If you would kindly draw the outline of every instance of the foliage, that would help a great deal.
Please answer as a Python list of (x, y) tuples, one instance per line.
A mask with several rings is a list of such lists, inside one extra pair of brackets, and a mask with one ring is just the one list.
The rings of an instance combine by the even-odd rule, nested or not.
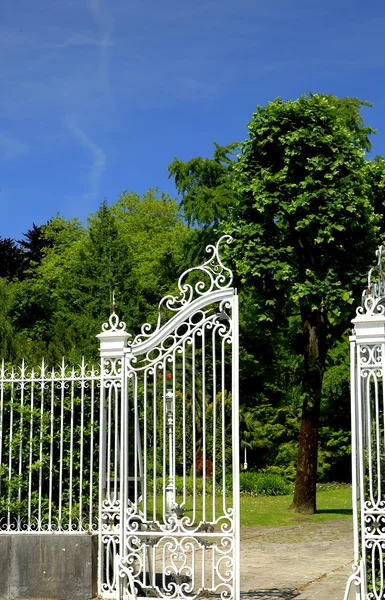
[(12, 356), (13, 350), (13, 329), (10, 314), (12, 305), (11, 290), (10, 286), (8, 286), (5, 279), (0, 278), (0, 356)]
[[(239, 280), (253, 297), (256, 320), (261, 330), (270, 331), (275, 341), (290, 324), (290, 318), (297, 318), (298, 331), (290, 352), (302, 357), (302, 364), (297, 366), (295, 378), (302, 411), (297, 471), (297, 484), (293, 502), (298, 511), (314, 512), (321, 395), (328, 350), (347, 328), (354, 300), (360, 293), (367, 266), (371, 261), (378, 234), (379, 217), (375, 213), (373, 180), (379, 178), (380, 162), (375, 172), (368, 169), (364, 156), (371, 147), (370, 136), (374, 131), (365, 125), (359, 110), (367, 103), (354, 99), (311, 94), (294, 101), (283, 102), (279, 97), (265, 107), (258, 106), (249, 125), (249, 138), (241, 144), (237, 160), (227, 168), (234, 195), (228, 214), (218, 216), (221, 231), (232, 234), (235, 240), (229, 253)], [(183, 201), (196, 202), (198, 212), (208, 184), (196, 176), (179, 189), (184, 195)], [(218, 190), (221, 184), (219, 179), (212, 184)]]
[[(285, 495), (290, 493), (292, 487), (281, 475), (267, 471), (252, 472), (250, 471), (240, 471), (240, 488), (241, 494), (271, 496)], [(194, 492), (194, 480), (193, 476), (189, 475), (184, 480), (182, 476), (175, 476), (175, 483), (176, 495), (182, 495), (184, 483), (186, 487), (186, 494), (191, 497)], [(204, 481), (202, 477), (195, 477), (195, 493), (200, 497), (203, 493), (203, 485)], [(205, 485), (206, 494), (212, 494), (213, 488), (213, 478), (207, 477)], [(232, 490), (232, 477), (226, 478), (226, 489), (229, 494)], [(163, 489), (163, 477), (157, 477), (157, 489)], [(221, 483), (220, 477), (216, 483)], [(151, 490), (151, 482), (149, 482), (150, 488)]]
[(0, 270), (0, 277), (11, 279), (21, 274), (23, 262), (22, 252), (15, 242), (15, 241), (9, 238), (2, 238), (0, 235), (0, 253), (1, 257)]
[[(296, 468), (301, 424), (309, 419), (319, 445), (318, 465), (313, 457), (313, 479), (309, 487), (314, 495), (314, 471), (322, 481), (350, 479), (350, 409), (347, 329), (378, 239), (378, 231), (384, 231), (385, 159), (367, 160), (372, 130), (362, 122), (359, 100), (312, 94), (287, 103), (278, 98), (265, 107), (258, 107), (249, 126), (249, 137), (245, 142), (215, 147), (212, 158), (197, 157), (185, 162), (175, 158), (168, 170), (181, 197), (181, 205), (167, 195), (151, 190), (142, 196), (126, 191), (110, 206), (104, 201), (86, 224), (56, 216), (43, 225), (34, 224), (19, 241), (0, 238), (2, 261), (0, 276), (0, 349), (5, 359), (25, 358), (37, 365), (43, 356), (55, 366), (64, 354), (74, 363), (83, 355), (97, 358), (98, 344), (94, 336), (110, 312), (113, 290), (119, 316), (127, 322), (129, 332), (136, 334), (145, 321), (154, 322), (160, 297), (175, 291), (176, 278), (186, 268), (204, 261), (204, 247), (218, 238), (221, 232), (230, 232), (235, 238), (227, 257), (233, 267), (240, 300), (240, 334), (241, 448), (251, 469), (280, 475), (293, 482)], [(212, 398), (207, 398), (207, 418), (208, 444), (213, 416)], [(181, 456), (182, 438), (176, 438), (177, 456)], [(197, 415), (197, 433), (202, 427), (202, 415)], [(187, 444), (188, 457), (192, 463), (192, 448)]]
[(273, 496), (286, 495), (291, 492), (292, 488), (281, 475), (269, 471), (251, 472), (243, 471), (240, 475), (240, 492), (266, 496)]
[(182, 196), (182, 205), (185, 217), (190, 224), (195, 223), (199, 226), (216, 226), (221, 220), (225, 218), (234, 198), (234, 194), (232, 186), (232, 168), (234, 164), (234, 153), (237, 148), (237, 143), (222, 147), (214, 143), (215, 148), (212, 159), (206, 159), (199, 157), (192, 159), (185, 163), (175, 158), (168, 168), (170, 177), (174, 177), (176, 188)]
[[(80, 376), (78, 371), (63, 367), (61, 374), (64, 380), (57, 379), (50, 385), (48, 401), (31, 381), (32, 377), (21, 385), (22, 393), (17, 394), (14, 386), (18, 384), (17, 371), (13, 370), (15, 382), (2, 384), (1, 397), (1, 439), (2, 461), (0, 465), (0, 522), (6, 522), (9, 514), (12, 524), (15, 517), (25, 525), (28, 519), (34, 527), (41, 518), (47, 524), (49, 513), (54, 528), (82, 521), (89, 523), (90, 513), (92, 509), (92, 519), (97, 516), (97, 506), (95, 500), (98, 496), (98, 455), (93, 456), (97, 443), (91, 444), (91, 437), (96, 443), (99, 433), (98, 417), (99, 413), (98, 395), (92, 393), (89, 386), (83, 385), (80, 378), (71, 386), (71, 394), (64, 393), (69, 377)], [(34, 370), (34, 377), (38, 380), (45, 370)], [(48, 383), (52, 372), (46, 372)]]
[(154, 319), (159, 299), (175, 285), (176, 274), (184, 269), (184, 246), (191, 232), (182, 222), (177, 204), (169, 197), (151, 190), (142, 197), (134, 193), (123, 193), (112, 207), (103, 202), (96, 214), (90, 216), (86, 228), (76, 219), (53, 218), (43, 227), (44, 247), (41, 251), (39, 262), (31, 260), (27, 278), (13, 282), (13, 303), (11, 315), (15, 328), (17, 353), (20, 358), (25, 356), (31, 361), (39, 361), (43, 353), (51, 364), (56, 364), (64, 354), (73, 362), (83, 356), (96, 357), (98, 350), (95, 336), (110, 313), (112, 291), (115, 295), (118, 312), (127, 323), (129, 331), (136, 333), (144, 320)]
[(354, 99), (343, 99), (317, 94), (284, 103), (280, 98), (263, 107), (258, 107), (249, 126), (250, 139), (242, 144), (239, 159), (234, 168), (234, 183), (238, 196), (229, 221), (224, 228), (237, 236), (232, 251), (238, 273), (244, 281), (252, 279), (260, 290), (259, 299), (259, 319), (272, 321), (280, 314), (295, 314), (300, 309), (309, 313), (320, 310), (321, 303), (332, 333), (339, 332), (351, 314), (351, 306), (354, 296), (361, 288), (363, 276), (371, 259), (376, 237), (376, 218), (368, 197), (370, 192), (365, 173), (364, 151), (370, 149), (369, 135), (373, 130), (364, 126), (359, 111), (362, 103)]

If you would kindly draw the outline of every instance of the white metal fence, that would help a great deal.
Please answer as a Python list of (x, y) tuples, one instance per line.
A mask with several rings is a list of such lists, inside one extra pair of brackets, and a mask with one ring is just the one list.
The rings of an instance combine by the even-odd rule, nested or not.
[(56, 531), (80, 532), (96, 530), (98, 526), (99, 408), (100, 369), (87, 366), (84, 361), (76, 367), (66, 366), (64, 359), (59, 369), (47, 368), (43, 362), (38, 368), (28, 368), (23, 361), (19, 368), (10, 367), (2, 361), (0, 373), (0, 532), (11, 533), (33, 531), (42, 533)]
[(239, 598), (239, 504), (238, 299), (232, 284), (232, 272), (220, 262), (219, 243), (206, 249), (212, 255), (203, 265), (186, 271), (179, 279), (177, 295), (164, 297), (159, 304), (158, 321), (153, 330), (147, 323), (133, 341), (114, 311), (99, 335), (101, 360), (100, 367), (88, 366), (84, 360), (77, 366), (62, 364), (58, 369), (47, 368), (44, 362), (37, 368), (29, 368), (23, 363), (17, 368), (2, 363), (0, 374), (0, 533), (98, 533), (98, 592), (104, 598), (138, 598), (150, 595), (166, 598), (195, 598), (214, 594), (230, 600)]
[(381, 599), (385, 597), (385, 389), (384, 385), (385, 373), (385, 281), (382, 264), (385, 253), (385, 248), (381, 247), (377, 252), (378, 264), (369, 271), (368, 285), (363, 294), (362, 306), (357, 309), (357, 317), (353, 320), (354, 328), (351, 338), (351, 401), (352, 429), (352, 477), (354, 544), (354, 559), (353, 572), (347, 584), (344, 599), (348, 598), (351, 585), (355, 583), (357, 600)]

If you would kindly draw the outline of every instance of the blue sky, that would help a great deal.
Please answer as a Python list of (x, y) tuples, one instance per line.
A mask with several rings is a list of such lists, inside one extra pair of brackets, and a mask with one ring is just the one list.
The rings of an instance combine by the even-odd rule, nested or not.
[(126, 189), (142, 193), (153, 186), (175, 194), (173, 183), (168, 179), (167, 166), (175, 155), (184, 160), (198, 155), (211, 156), (213, 139), (222, 144), (247, 138), (247, 124), (257, 104), (265, 104), (277, 96), (293, 99), (308, 91), (358, 97), (373, 102), (375, 107), (364, 111), (366, 122), (380, 131), (374, 139), (374, 153), (385, 154), (385, 5), (382, 0), (367, 2), (349, 0), (129, 0), (1, 0), (0, 13), (0, 236), (19, 238), (33, 223), (42, 224), (58, 212), (67, 217), (79, 216), (83, 221), (106, 197), (110, 204)]

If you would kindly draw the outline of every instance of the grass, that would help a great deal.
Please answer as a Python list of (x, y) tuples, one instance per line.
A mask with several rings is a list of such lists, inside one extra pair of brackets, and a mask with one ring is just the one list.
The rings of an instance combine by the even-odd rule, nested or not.
[(241, 526), (278, 526), (293, 525), (301, 523), (317, 523), (348, 518), (351, 518), (352, 512), (351, 487), (339, 487), (339, 488), (322, 491), (317, 491), (317, 511), (315, 515), (301, 515), (290, 510), (289, 507), (292, 501), (292, 496), (256, 496), (258, 497), (244, 496), (241, 497)]
[[(322, 488), (317, 490), (317, 511), (315, 515), (301, 515), (290, 510), (289, 507), (292, 501), (292, 495), (280, 496), (259, 496), (241, 495), (240, 501), (241, 507), (241, 526), (255, 527), (260, 526), (276, 526), (295, 525), (301, 523), (316, 523), (351, 518), (352, 513), (351, 486), (326, 486), (325, 492)], [(212, 498), (208, 497), (206, 501), (206, 519), (203, 518), (202, 507), (202, 496), (197, 496), (196, 523), (202, 520), (211, 521), (212, 515)], [(186, 496), (186, 516), (192, 516), (192, 496)], [(216, 516), (222, 515), (222, 500), (216, 497)], [(157, 504), (157, 518), (162, 520), (161, 512), (162, 500), (159, 496)], [(182, 498), (177, 496), (177, 501), (181, 504)], [(228, 506), (231, 506), (231, 498), (228, 498)], [(152, 507), (151, 498), (149, 498), (149, 507)]]

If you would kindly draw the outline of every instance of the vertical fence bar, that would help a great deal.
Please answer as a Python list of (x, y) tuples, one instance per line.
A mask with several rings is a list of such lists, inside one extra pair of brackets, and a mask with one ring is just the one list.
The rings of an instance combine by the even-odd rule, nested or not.
[(184, 340), (182, 347), (182, 430), (183, 434), (182, 449), (183, 475), (183, 496), (182, 503), (184, 507), (186, 503), (186, 484), (187, 468), (186, 445), (186, 340)]
[(91, 396), (90, 400), (91, 404), (90, 409), (90, 417), (91, 421), (90, 426), (90, 436), (89, 473), (89, 530), (92, 531), (93, 529), (93, 480), (94, 458), (94, 403), (95, 381), (95, 370), (93, 365), (91, 371), (91, 381), (90, 385), (91, 389)]
[[(5, 374), (5, 364), (3, 358), (1, 363), (0, 380), (0, 386), (1, 384), (0, 393), (0, 465), (2, 465), (3, 455), (3, 444), (4, 426), (3, 422), (4, 406), (4, 396)], [(0, 498), (2, 491), (2, 477), (0, 472)]]
[[(127, 510), (130, 504), (129, 467), (129, 395), (129, 381), (127, 376), (126, 363), (126, 356), (123, 352), (120, 361), (121, 368), (120, 389), (120, 409), (118, 417), (120, 421), (120, 458), (118, 472), (116, 476), (119, 476), (120, 494), (120, 522), (121, 534), (119, 544), (119, 550), (120, 558), (124, 556), (127, 545), (127, 533), (126, 528), (127, 514)], [(115, 569), (114, 577), (116, 589), (120, 588), (118, 577), (118, 571)]]
[(75, 416), (74, 403), (75, 373), (75, 369), (73, 366), (71, 370), (70, 395), (70, 436), (69, 459), (69, 499), (68, 497), (69, 505), (69, 530), (72, 530), (73, 506), (73, 471), (74, 455), (73, 451), (74, 437), (74, 420)]
[(195, 333), (193, 333), (192, 338), (192, 406), (192, 422), (193, 444), (192, 464), (193, 480), (193, 509), (191, 521), (193, 523), (195, 523), (196, 517), (196, 500), (197, 502), (196, 493), (196, 360), (195, 362), (196, 354), (195, 356), (196, 348)]
[[(20, 386), (20, 431), (19, 454), (19, 467), (18, 500), (18, 504), (17, 529), (21, 529), (21, 511), (22, 489), (21, 485), (22, 483), (23, 461), (23, 417), (25, 384), (23, 382), (25, 379), (25, 363), (23, 358), (22, 362), (20, 378), (22, 382)], [(1, 465), (1, 459), (0, 462)]]
[(173, 357), (172, 362), (172, 443), (173, 447), (172, 452), (172, 474), (173, 496), (172, 495), (173, 504), (175, 505), (177, 501), (177, 495), (176, 472), (176, 463), (177, 459), (176, 454), (176, 430), (179, 423), (177, 423), (177, 414), (176, 409), (177, 405), (176, 390), (176, 363), (177, 359), (176, 354), (176, 349), (174, 349), (172, 357)]
[(356, 402), (357, 380), (356, 347), (355, 336), (350, 336), (350, 370), (351, 392), (351, 426), (352, 430), (351, 443), (352, 473), (352, 499), (353, 521), (353, 538), (354, 564), (358, 566), (359, 556), (359, 536), (358, 513), (358, 493), (357, 470), (358, 465), (357, 448), (357, 407)]
[(51, 403), (50, 426), (50, 445), (49, 468), (49, 490), (48, 494), (49, 498), (48, 515), (48, 531), (52, 531), (52, 512), (53, 490), (53, 473), (54, 451), (54, 411), (55, 389), (55, 372), (53, 367), (51, 370)]
[(28, 484), (28, 529), (31, 529), (32, 513), (32, 470), (33, 448), (33, 430), (34, 426), (33, 419), (34, 406), (35, 376), (35, 372), (32, 368), (31, 377), (31, 390), (30, 413), (30, 428), (29, 451), (29, 461)]
[(153, 521), (155, 522), (157, 518), (156, 512), (157, 498), (157, 484), (156, 480), (157, 474), (157, 451), (156, 453), (157, 445), (157, 406), (156, 395), (157, 391), (156, 380), (156, 365), (153, 368)]
[(221, 344), (221, 416), (222, 420), (221, 425), (221, 447), (222, 469), (222, 500), (223, 514), (226, 514), (226, 461), (225, 432), (226, 426), (225, 403), (225, 339), (222, 339)]
[[(216, 378), (216, 327), (215, 325), (212, 330), (212, 354), (213, 374), (212, 391), (213, 413), (213, 436), (212, 459), (212, 519), (214, 523), (216, 519), (216, 439), (217, 433), (216, 428), (217, 416), (216, 393), (216, 387), (217, 385)], [(214, 550), (213, 553), (214, 556)]]
[(105, 455), (106, 439), (106, 427), (105, 390), (104, 357), (101, 355), (100, 368), (100, 391), (99, 440), (99, 483), (98, 506), (98, 596), (101, 597), (103, 592), (104, 570), (104, 548), (102, 531), (103, 527), (103, 503), (105, 499), (105, 479), (106, 459)]
[(11, 397), (10, 410), (9, 425), (10, 429), (9, 434), (9, 439), (8, 462), (8, 493), (7, 524), (9, 530), (11, 526), (11, 515), (10, 511), (11, 489), (12, 467), (12, 451), (13, 429), (13, 418), (14, 396), (14, 387), (15, 371), (12, 367), (11, 380)]
[(162, 408), (162, 433), (163, 441), (162, 439), (163, 463), (163, 472), (162, 477), (163, 481), (162, 504), (162, 508), (163, 522), (166, 522), (168, 516), (167, 513), (169, 508), (166, 503), (167, 473), (167, 448), (169, 448), (169, 473), (171, 468), (171, 455), (170, 440), (168, 435), (168, 431), (166, 404), (166, 362), (164, 359), (162, 366), (162, 400), (161, 404)]
[(38, 530), (42, 529), (42, 511), (43, 479), (43, 436), (44, 414), (44, 400), (45, 378), (45, 364), (43, 358), (41, 368), (41, 380), (40, 384), (41, 388), (40, 416), (40, 424), (39, 447), (39, 484), (38, 495)]
[(79, 469), (79, 530), (83, 529), (82, 528), (83, 514), (83, 462), (84, 458), (83, 456), (84, 450), (83, 446), (84, 440), (84, 403), (85, 381), (85, 368), (86, 370), (84, 355), (82, 359), (80, 375), (80, 392), (81, 396), (80, 403), (80, 446)]
[(358, 434), (360, 442), (359, 448), (360, 450), (358, 459), (359, 463), (359, 478), (360, 500), (360, 510), (359, 515), (361, 535), (361, 548), (362, 552), (361, 561), (361, 569), (362, 585), (366, 591), (366, 557), (364, 527), (365, 529), (365, 474), (364, 451), (365, 442), (364, 441), (365, 437), (364, 418), (364, 404), (362, 390), (363, 392), (363, 382), (361, 374), (361, 348), (358, 343), (356, 346), (356, 357), (358, 368), (357, 402), (358, 410)]
[[(139, 508), (138, 503), (138, 470), (139, 456), (138, 451), (140, 447), (140, 441), (139, 443), (140, 436), (139, 432), (138, 399), (138, 392), (137, 379), (136, 374), (132, 380), (132, 384), (133, 408), (134, 412), (133, 417), (134, 439), (134, 494), (135, 510), (137, 513)], [(126, 403), (128, 406), (128, 399)], [(128, 433), (128, 427), (127, 430)]]
[(233, 453), (232, 463), (233, 483), (232, 481), (233, 493), (234, 525), (234, 558), (233, 562), (234, 568), (233, 574), (234, 580), (234, 600), (240, 600), (240, 508), (239, 455), (239, 339), (238, 296), (235, 289), (232, 302), (232, 449)]
[(202, 360), (201, 358), (202, 365), (201, 369), (202, 373), (202, 397), (201, 401), (202, 405), (202, 458), (203, 462), (202, 469), (203, 486), (202, 501), (202, 519), (205, 523), (206, 519), (206, 374), (205, 370), (206, 366), (205, 329), (205, 324), (202, 327), (202, 333), (201, 337), (202, 341)]
[(62, 508), (63, 486), (63, 472), (64, 450), (64, 407), (65, 385), (65, 367), (64, 358), (63, 358), (61, 367), (60, 372), (60, 431), (59, 468), (59, 487), (58, 510), (58, 526), (61, 531), (62, 529)]
[(148, 371), (149, 370), (145, 369), (143, 375), (143, 468), (142, 472), (143, 482), (143, 509), (144, 519), (147, 520), (147, 442), (147, 408), (147, 379)]

